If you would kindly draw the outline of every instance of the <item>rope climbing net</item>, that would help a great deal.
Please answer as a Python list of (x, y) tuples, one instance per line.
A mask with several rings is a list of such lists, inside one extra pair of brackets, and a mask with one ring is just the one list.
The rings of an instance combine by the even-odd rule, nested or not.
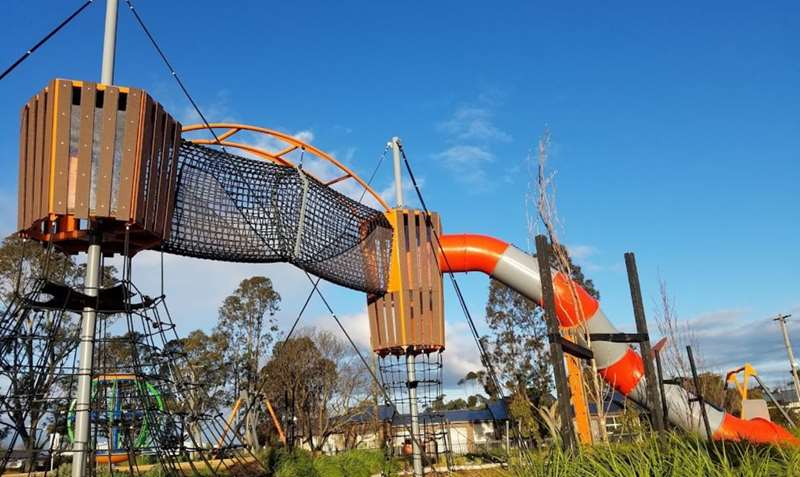
[(0, 454), (0, 473), (10, 468), (13, 460), (22, 462), (20, 469), (33, 471), (50, 465), (56, 467), (71, 458), (72, 446), (78, 439), (74, 431), (79, 410), (76, 401), (79, 343), (79, 324), (81, 309), (90, 303), (98, 312), (91, 378), (91, 397), (89, 407), (88, 475), (108, 475), (117, 471), (143, 476), (149, 469), (140, 466), (143, 462), (157, 464), (166, 475), (198, 474), (197, 466), (206, 468), (206, 472), (215, 475), (252, 461), (237, 423), (226, 420), (217, 403), (208, 399), (209, 390), (184, 341), (178, 337), (163, 296), (152, 298), (142, 294), (131, 282), (129, 273), (123, 272), (123, 278), (99, 289), (97, 297), (91, 297), (75, 289), (76, 284), (62, 281), (50, 270), (27, 282), (14, 294), (0, 315), (0, 381), (5, 384), (0, 400), (0, 433), (6, 444)]
[(382, 213), (360, 203), (326, 186), (297, 167), (288, 167), (242, 157), (209, 147), (183, 141), (180, 150), (177, 183), (171, 235), (162, 245), (162, 250), (170, 253), (202, 258), (240, 262), (288, 262), (334, 283), (353, 289), (376, 293), (385, 291), (388, 280), (392, 235), (391, 225)]

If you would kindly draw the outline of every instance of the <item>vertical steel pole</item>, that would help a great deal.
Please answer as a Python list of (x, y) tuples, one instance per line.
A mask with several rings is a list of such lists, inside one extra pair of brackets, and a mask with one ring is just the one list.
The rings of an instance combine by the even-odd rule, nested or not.
[[(656, 374), (651, 351), (651, 346), (649, 338), (640, 343), (640, 349), (643, 360), (646, 380), (646, 391), (648, 404), (653, 427), (657, 431), (664, 431), (664, 424)], [(634, 254), (630, 252), (624, 254), (630, 289), (635, 320), (638, 333), (648, 335), (648, 330), (637, 267)]]
[[(422, 450), (420, 446), (420, 429), (419, 425), (417, 395), (416, 364), (414, 350), (409, 347), (406, 351), (407, 385), (409, 400), (409, 411), (411, 423), (412, 441), (412, 449), (413, 473), (414, 477), (422, 477), (423, 473)], [(393, 153), (393, 166), (395, 183), (396, 207), (401, 208), (404, 206), (404, 202), (402, 184), (402, 175), (400, 141), (399, 137), (393, 137), (390, 142)]]
[[(75, 409), (76, 418), (75, 425), (75, 437), (73, 446), (72, 477), (85, 477), (88, 462), (90, 426), (91, 386), (96, 317), (95, 307), (88, 306), (83, 308), (80, 339), (78, 378)], [(101, 77), (101, 84), (113, 84), (116, 44), (118, 0), (107, 0), (106, 9)], [(84, 287), (84, 293), (91, 297), (97, 297), (101, 279), (101, 233), (95, 230), (90, 232), (91, 241), (87, 251), (87, 260)]]
[(422, 477), (423, 473), (422, 450), (420, 446), (420, 430), (418, 416), (417, 393), (416, 394), (417, 383), (415, 369), (415, 356), (412, 350), (408, 349), (406, 355), (407, 377), (407, 384), (409, 396), (409, 408), (412, 434), (413, 466), (413, 471), (414, 477)]
[(106, 84), (113, 84), (114, 78), (115, 55), (116, 49), (118, 0), (107, 0), (106, 9), (104, 37), (101, 77), (101, 83)]
[(400, 138), (396, 137), (393, 137), (390, 142), (393, 153), (393, 164), (395, 184), (396, 204), (397, 208), (402, 208), (404, 206), (404, 202), (402, 184), (401, 154), (400, 145)]
[(568, 385), (563, 351), (560, 341), (560, 334), (555, 305), (555, 297), (550, 266), (550, 245), (545, 235), (536, 235), (535, 240), (542, 292), (542, 303), (545, 313), (545, 318), (549, 338), (550, 352), (552, 362), (557, 394), (561, 424), (562, 444), (565, 449), (570, 450), (577, 448), (573, 420), (570, 391)]
[(773, 321), (778, 321), (781, 327), (783, 338), (791, 368), (791, 373), (798, 402), (800, 402), (800, 378), (798, 378), (797, 366), (788, 334), (788, 331), (786, 325), (786, 319), (792, 315), (778, 315)]
[[(73, 447), (72, 470), (72, 477), (85, 477), (88, 460), (90, 432), (91, 388), (93, 353), (95, 334), (96, 311), (94, 307), (88, 306), (83, 309), (80, 339), (78, 381), (75, 409), (76, 418)], [(99, 234), (91, 232), (92, 241), (88, 247), (84, 291), (87, 296), (96, 297), (98, 293), (101, 257)]]

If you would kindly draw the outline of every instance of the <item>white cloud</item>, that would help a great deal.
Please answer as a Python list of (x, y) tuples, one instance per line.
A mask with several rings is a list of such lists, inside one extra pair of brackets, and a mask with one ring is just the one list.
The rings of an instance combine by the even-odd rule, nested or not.
[(485, 165), (494, 162), (495, 158), (493, 154), (487, 150), (481, 147), (472, 145), (457, 145), (449, 148), (442, 152), (435, 154), (434, 158), (442, 161), (449, 170), (454, 174), (456, 179), (464, 183), (475, 185), (483, 183), (486, 179)]
[(568, 245), (567, 247), (569, 254), (572, 259), (579, 260), (583, 260), (587, 258), (596, 254), (597, 250), (595, 247), (590, 245), (577, 244), (575, 245)]
[[(750, 362), (768, 383), (785, 383), (789, 377), (789, 366), (779, 325), (773, 321), (771, 317), (753, 317), (753, 312), (746, 309), (723, 309), (696, 315), (685, 322), (696, 341), (698, 349), (694, 350), (706, 367), (714, 371), (724, 371), (742, 366), (746, 362)], [(790, 337), (796, 337), (795, 341), (800, 340), (800, 321), (788, 321)]]
[(512, 139), (510, 134), (501, 130), (494, 125), (492, 121), (493, 114), (489, 109), (471, 106), (462, 106), (455, 111), (450, 119), (439, 123), (438, 128), (448, 134), (452, 140), (485, 142), (490, 141), (496, 141), (507, 142)]
[(510, 182), (514, 179), (507, 170), (490, 177), (486, 171), (487, 165), (495, 161), (495, 155), (491, 145), (501, 142), (509, 142), (513, 139), (510, 134), (497, 127), (493, 122), (494, 110), (498, 102), (487, 100), (487, 95), (481, 95), (477, 104), (470, 104), (457, 107), (449, 118), (436, 124), (436, 129), (444, 134), (445, 141), (451, 145), (448, 149), (432, 155), (434, 159), (441, 160), (457, 181), (473, 186), (480, 186), (476, 189), (492, 188), (495, 180)]
[[(238, 117), (232, 110), (230, 106), (230, 92), (224, 89), (218, 91), (212, 101), (202, 102), (198, 106), (203, 115), (209, 123), (230, 122), (237, 122)], [(203, 122), (200, 115), (191, 104), (185, 104), (181, 107), (175, 107), (171, 110), (176, 111), (175, 116), (178, 121), (184, 126)]]

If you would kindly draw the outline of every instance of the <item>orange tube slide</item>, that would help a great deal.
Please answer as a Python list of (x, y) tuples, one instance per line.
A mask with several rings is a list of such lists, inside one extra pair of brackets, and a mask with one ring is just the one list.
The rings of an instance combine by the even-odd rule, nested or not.
[[(469, 234), (440, 236), (441, 249), (438, 256), (441, 272), (482, 272), (500, 281), (530, 299), (541, 304), (541, 283), (536, 259), (503, 241), (488, 236)], [(591, 345), (600, 375), (617, 390), (641, 403), (646, 402), (644, 391), (644, 370), (642, 359), (634, 349), (625, 344), (593, 341)], [(617, 331), (599, 308), (599, 303), (577, 284), (573, 293), (570, 281), (564, 274), (555, 273), (553, 277), (557, 316), (562, 327), (570, 328), (584, 323), (589, 333), (612, 333)], [(708, 405), (706, 411), (712, 431), (712, 438), (716, 440), (745, 440), (756, 443), (763, 443), (800, 445), (800, 440), (782, 427), (763, 419), (742, 420)], [(699, 418), (701, 410), (697, 403), (690, 403), (691, 395), (678, 385), (665, 385), (669, 419), (675, 425), (688, 431), (705, 436), (705, 429)]]

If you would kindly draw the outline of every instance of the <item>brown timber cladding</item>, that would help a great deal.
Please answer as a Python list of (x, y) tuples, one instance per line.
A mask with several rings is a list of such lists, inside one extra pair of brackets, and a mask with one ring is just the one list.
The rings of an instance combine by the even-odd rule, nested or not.
[(76, 219), (134, 224), (136, 231), (144, 231), (160, 239), (168, 238), (175, 186), (181, 126), (161, 106), (142, 90), (77, 81), (55, 79), (27, 103), (21, 111), (18, 210), (18, 230), (33, 236), (46, 234), (51, 221), (66, 216)]
[(420, 352), (438, 351), (444, 348), (444, 323), (442, 277), (438, 265), (435, 252), (438, 246), (432, 231), (441, 234), (441, 227), (438, 214), (431, 214), (432, 229), (426, 222), (424, 211), (395, 209), (387, 212), (387, 216), (394, 229), (394, 237), (392, 249), (391, 277), (388, 291), (381, 296), (373, 295), (367, 296), (372, 349), (381, 355), (405, 353), (407, 348)]

